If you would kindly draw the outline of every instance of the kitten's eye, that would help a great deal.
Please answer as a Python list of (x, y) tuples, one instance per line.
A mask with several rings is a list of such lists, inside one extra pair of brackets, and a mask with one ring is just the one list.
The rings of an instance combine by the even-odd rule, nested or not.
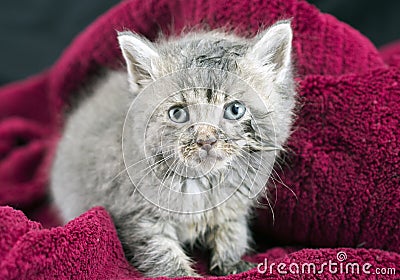
[(168, 112), (169, 118), (174, 122), (179, 123), (183, 123), (188, 121), (189, 119), (189, 114), (186, 109), (180, 106), (174, 106), (170, 108)]
[(236, 120), (240, 119), (244, 115), (246, 111), (246, 107), (241, 103), (239, 101), (235, 101), (231, 103), (230, 103), (225, 106), (224, 118), (231, 120)]

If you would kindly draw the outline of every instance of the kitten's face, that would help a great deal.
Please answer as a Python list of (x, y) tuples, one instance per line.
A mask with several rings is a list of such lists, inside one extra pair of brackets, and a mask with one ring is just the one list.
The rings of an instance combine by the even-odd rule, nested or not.
[[(132, 91), (137, 92), (145, 105), (139, 106), (136, 121), (145, 126), (146, 155), (152, 158), (152, 166), (166, 165), (162, 173), (169, 177), (169, 171), (187, 177), (222, 172), (230, 167), (237, 168), (246, 166), (255, 153), (266, 151), (276, 151), (288, 137), (291, 120), (291, 113), (294, 103), (294, 85), (291, 72), (291, 60), (290, 55), (292, 34), (289, 22), (280, 22), (269, 29), (261, 36), (251, 39), (245, 39), (222, 33), (194, 33), (180, 39), (154, 44), (131, 33), (121, 33), (118, 37), (122, 52), (127, 63), (129, 81)], [(274, 155), (265, 164), (268, 168), (272, 168)]]
[[(186, 177), (223, 173), (232, 167), (248, 165), (249, 157), (253, 157), (255, 153), (267, 150), (276, 150), (275, 137), (273, 127), (273, 121), (270, 115), (271, 110), (262, 98), (236, 74), (220, 70), (204, 69), (179, 70), (165, 79), (156, 82), (159, 86), (144, 91), (144, 97), (157, 92), (160, 97), (147, 106), (153, 108), (146, 123), (146, 145), (148, 155), (159, 155), (153, 162), (162, 161), (168, 167), (162, 174), (170, 170)], [(167, 80), (176, 87), (169, 88)]]
[(182, 168), (194, 169), (201, 173), (205, 173), (219, 170), (228, 166), (240, 156), (244, 157), (249, 148), (250, 134), (245, 132), (249, 130), (248, 124), (251, 120), (251, 110), (243, 100), (231, 99), (225, 93), (208, 89), (198, 89), (194, 90), (185, 90), (168, 99), (159, 109), (164, 116), (159, 119), (154, 125), (157, 127), (161, 127), (159, 147), (166, 156), (169, 153), (175, 153), (173, 159), (176, 165)]

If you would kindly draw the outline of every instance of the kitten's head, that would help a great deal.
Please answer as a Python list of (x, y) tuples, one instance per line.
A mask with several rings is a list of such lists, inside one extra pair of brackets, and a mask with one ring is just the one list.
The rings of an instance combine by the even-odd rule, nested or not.
[(292, 33), (289, 21), (280, 21), (251, 40), (220, 32), (194, 32), (178, 38), (152, 43), (130, 32), (119, 33), (118, 40), (127, 65), (129, 83), (132, 91), (136, 93), (152, 84), (157, 83), (163, 85), (156, 87), (157, 94), (146, 92), (148, 100), (156, 98), (151, 113), (145, 120), (138, 109), (137, 120), (146, 125), (146, 146), (151, 152), (155, 162), (163, 162), (176, 172), (187, 172), (191, 170), (203, 174), (215, 171), (220, 172), (229, 166), (246, 164), (249, 158), (258, 153), (275, 151), (279, 149), (289, 135), (295, 91), (291, 63), (291, 51)]

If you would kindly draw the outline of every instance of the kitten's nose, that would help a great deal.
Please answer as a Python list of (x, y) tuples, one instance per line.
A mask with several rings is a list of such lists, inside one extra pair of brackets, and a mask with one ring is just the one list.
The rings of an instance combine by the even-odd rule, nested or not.
[(211, 137), (207, 139), (197, 139), (196, 143), (203, 149), (207, 151), (208, 152), (210, 151), (212, 147), (217, 141), (215, 137)]

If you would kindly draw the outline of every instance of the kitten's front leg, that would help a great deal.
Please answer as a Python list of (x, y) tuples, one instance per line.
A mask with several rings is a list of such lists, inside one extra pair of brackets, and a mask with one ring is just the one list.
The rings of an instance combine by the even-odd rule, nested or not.
[(119, 231), (120, 237), (128, 257), (134, 266), (145, 275), (149, 277), (166, 276), (172, 277), (189, 276), (199, 276), (191, 267), (191, 263), (189, 258), (185, 253), (177, 237), (176, 230), (172, 226), (165, 222), (150, 220), (146, 219), (128, 226), (121, 227)]
[(249, 239), (249, 231), (246, 219), (244, 217), (236, 220), (230, 220), (215, 227), (210, 234), (208, 240), (209, 246), (211, 247), (212, 253), (210, 265), (210, 272), (215, 275), (223, 275), (234, 274), (246, 271), (257, 266), (255, 264), (241, 260), (241, 258), (245, 253), (248, 248)]

